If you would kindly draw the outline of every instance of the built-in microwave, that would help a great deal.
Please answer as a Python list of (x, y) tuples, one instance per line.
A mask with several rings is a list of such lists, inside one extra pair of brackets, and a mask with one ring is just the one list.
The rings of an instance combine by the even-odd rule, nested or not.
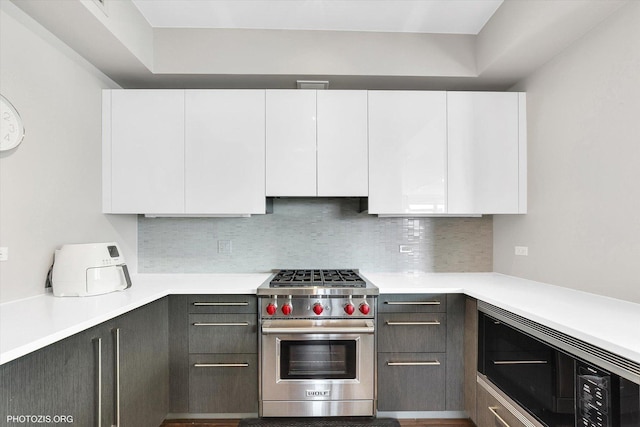
[(483, 374), (495, 385), (543, 424), (550, 427), (640, 427), (640, 394), (639, 385), (556, 347), (519, 329), (502, 317), (480, 312), (478, 327), (478, 371)]

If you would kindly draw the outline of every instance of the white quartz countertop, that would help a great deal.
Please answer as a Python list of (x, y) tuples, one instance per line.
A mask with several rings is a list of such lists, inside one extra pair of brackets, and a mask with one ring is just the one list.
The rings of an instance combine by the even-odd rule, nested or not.
[(640, 304), (620, 300), (496, 273), (437, 273), (397, 274), (365, 274), (366, 277), (379, 287), (381, 293), (462, 293), (483, 301), (602, 348), (640, 364)]
[[(379, 288), (381, 293), (463, 293), (605, 349), (640, 364), (640, 304), (633, 303), (495, 273), (361, 273)], [(127, 290), (99, 296), (79, 298), (59, 298), (46, 294), (16, 301), (0, 304), (0, 364), (3, 364), (170, 294), (253, 294), (271, 273), (256, 274), (213, 274), (209, 275), (191, 274), (177, 275), (145, 274), (132, 276), (133, 286)]]
[(255, 294), (257, 287), (269, 277), (269, 273), (263, 274), (216, 274), (204, 275), (196, 274), (174, 275), (132, 275), (132, 287), (124, 291), (89, 297), (55, 297), (50, 293), (7, 303), (0, 304), (0, 365), (53, 343), (171, 294)]

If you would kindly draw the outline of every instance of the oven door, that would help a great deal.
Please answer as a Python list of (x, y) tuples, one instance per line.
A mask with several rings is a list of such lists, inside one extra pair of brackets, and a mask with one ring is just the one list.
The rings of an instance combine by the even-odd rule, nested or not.
[(263, 322), (261, 344), (261, 401), (342, 401), (367, 400), (372, 402), (374, 398), (375, 366), (374, 321), (370, 320), (269, 320)]

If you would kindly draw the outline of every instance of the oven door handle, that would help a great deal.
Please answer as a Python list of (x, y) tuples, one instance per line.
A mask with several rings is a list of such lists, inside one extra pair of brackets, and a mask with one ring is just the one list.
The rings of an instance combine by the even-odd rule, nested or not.
[(262, 335), (283, 334), (373, 334), (375, 329), (373, 321), (367, 320), (363, 326), (326, 326), (326, 325), (295, 327), (297, 326), (287, 327), (274, 327), (270, 325), (270, 322), (265, 322), (262, 326)]

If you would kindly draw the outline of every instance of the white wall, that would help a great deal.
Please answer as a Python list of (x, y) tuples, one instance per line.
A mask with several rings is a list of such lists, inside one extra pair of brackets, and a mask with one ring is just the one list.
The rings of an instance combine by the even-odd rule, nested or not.
[(604, 1), (592, 0), (553, 1), (543, 0), (529, 0), (525, 1), (505, 1), (482, 29), (476, 40), (477, 72), (481, 78), (489, 77), (490, 81), (519, 81), (580, 38), (618, 9), (626, 4), (630, 0), (610, 0)]
[(475, 48), (475, 37), (467, 35), (453, 35), (332, 31), (205, 29), (154, 28), (154, 72), (161, 74), (260, 74), (387, 76), (427, 76), (476, 77)]
[[(519, 84), (515, 89), (527, 91), (528, 124), (529, 214), (522, 216), (494, 216), (494, 269), (500, 272), (640, 303), (640, 3), (635, 1), (625, 6), (563, 53)], [(529, 257), (514, 257), (514, 245), (529, 246)]]
[(0, 264), (0, 301), (4, 302), (43, 293), (46, 274), (51, 262), (54, 249), (61, 244), (107, 241), (116, 241), (120, 244), (131, 267), (136, 267), (136, 216), (106, 216), (101, 213), (101, 88), (116, 88), (116, 85), (9, 2), (2, 0), (0, 14), (0, 91), (19, 111), (25, 124), (26, 134), (24, 141), (16, 149), (0, 153), (0, 246), (9, 247), (9, 260)]

